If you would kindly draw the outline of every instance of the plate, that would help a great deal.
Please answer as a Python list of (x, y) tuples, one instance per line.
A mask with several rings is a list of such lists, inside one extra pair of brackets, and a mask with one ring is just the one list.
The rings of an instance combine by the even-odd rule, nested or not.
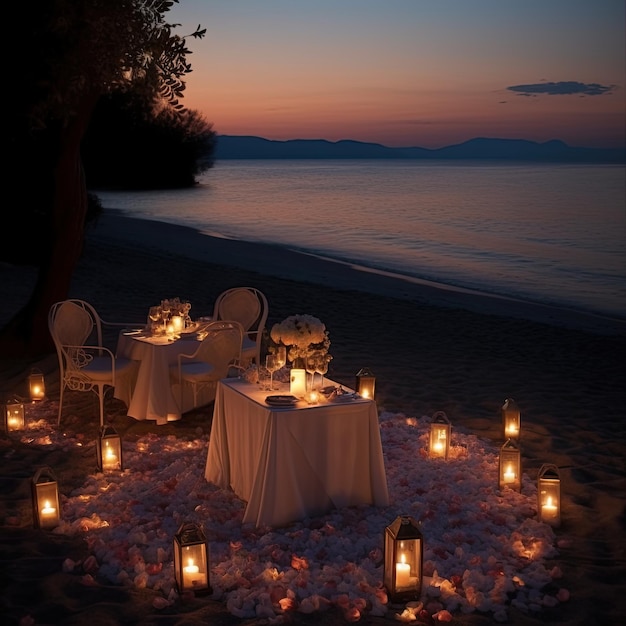
[(330, 402), (339, 403), (345, 402), (349, 402), (355, 400), (359, 397), (357, 393), (345, 393), (341, 394), (337, 394), (330, 397)]
[(270, 395), (265, 398), (265, 402), (270, 405), (275, 406), (280, 406), (287, 407), (295, 405), (298, 401), (298, 398), (292, 395)]

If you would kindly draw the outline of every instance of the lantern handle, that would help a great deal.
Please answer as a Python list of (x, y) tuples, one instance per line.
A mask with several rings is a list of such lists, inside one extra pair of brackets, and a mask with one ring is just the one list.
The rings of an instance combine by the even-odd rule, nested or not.
[(55, 482), (57, 481), (56, 476), (53, 471), (49, 466), (43, 466), (38, 468), (32, 479), (33, 483), (38, 483), (39, 479), (43, 476), (48, 478)]
[(545, 463), (541, 465), (538, 474), (539, 477), (543, 477), (546, 473), (551, 472), (555, 474), (557, 478), (560, 478), (560, 474), (558, 466), (554, 464), (550, 463)]
[(445, 412), (443, 411), (438, 411), (434, 413), (432, 417), (432, 421), (434, 422), (438, 421), (446, 423), (450, 423), (448, 418)]

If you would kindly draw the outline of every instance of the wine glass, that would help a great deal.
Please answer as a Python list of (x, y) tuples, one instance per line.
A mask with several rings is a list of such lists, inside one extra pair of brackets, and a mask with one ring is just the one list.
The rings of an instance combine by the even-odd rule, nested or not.
[(149, 318), (150, 322), (149, 326), (151, 334), (156, 334), (158, 326), (158, 322), (162, 322), (162, 310), (160, 306), (152, 306), (149, 310)]
[(279, 369), (283, 368), (286, 364), (287, 359), (286, 358), (286, 347), (284, 346), (279, 346), (275, 348), (275, 353), (279, 366), (278, 370)]
[(321, 375), (321, 383), (320, 388), (324, 389), (324, 377), (328, 370), (328, 360), (325, 355), (319, 355), (316, 360), (315, 371)]
[(314, 385), (317, 357), (313, 355), (307, 355), (305, 358), (305, 369), (311, 378), (310, 386), (309, 390), (313, 392)]
[(268, 354), (266, 357), (266, 367), (268, 371), (269, 369), (270, 375), (270, 389), (274, 389), (273, 384), (273, 376), (274, 372), (281, 368), (278, 358), (276, 354)]

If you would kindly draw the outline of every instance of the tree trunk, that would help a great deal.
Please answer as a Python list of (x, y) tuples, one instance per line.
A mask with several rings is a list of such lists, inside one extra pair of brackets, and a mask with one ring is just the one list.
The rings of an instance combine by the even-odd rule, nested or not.
[(81, 141), (97, 98), (89, 98), (76, 116), (67, 127), (59, 131), (57, 158), (54, 167), (54, 184), (52, 205), (47, 213), (51, 213), (48, 247), (40, 263), (37, 281), (29, 301), (9, 322), (0, 333), (0, 356), (23, 358), (41, 356), (55, 350), (48, 328), (48, 311), (53, 303), (68, 298), (73, 272), (80, 257), (83, 245), (85, 218), (87, 210), (87, 195), (80, 154)]

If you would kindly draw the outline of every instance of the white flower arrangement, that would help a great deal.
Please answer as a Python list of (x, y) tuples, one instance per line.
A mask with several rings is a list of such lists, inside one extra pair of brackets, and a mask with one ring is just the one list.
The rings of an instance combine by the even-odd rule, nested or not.
[(176, 298), (163, 300), (161, 302), (161, 309), (164, 314), (169, 315), (170, 319), (174, 315), (178, 315), (186, 319), (189, 319), (189, 312), (192, 304), (186, 301), (182, 302), (177, 296)]
[(187, 327), (192, 323), (189, 314), (191, 307), (191, 303), (187, 302), (181, 302), (179, 297), (162, 300), (160, 305), (150, 307), (149, 311), (147, 328), (154, 334), (162, 334), (166, 331), (164, 325), (168, 323), (174, 316), (180, 316), (183, 320), (183, 327)]
[(271, 330), (270, 337), (275, 343), (284, 345), (288, 348), (287, 356), (290, 361), (312, 355), (326, 356), (327, 361), (332, 358), (328, 353), (330, 342), (325, 325), (316, 317), (305, 314), (291, 315), (281, 322), (274, 325)]

